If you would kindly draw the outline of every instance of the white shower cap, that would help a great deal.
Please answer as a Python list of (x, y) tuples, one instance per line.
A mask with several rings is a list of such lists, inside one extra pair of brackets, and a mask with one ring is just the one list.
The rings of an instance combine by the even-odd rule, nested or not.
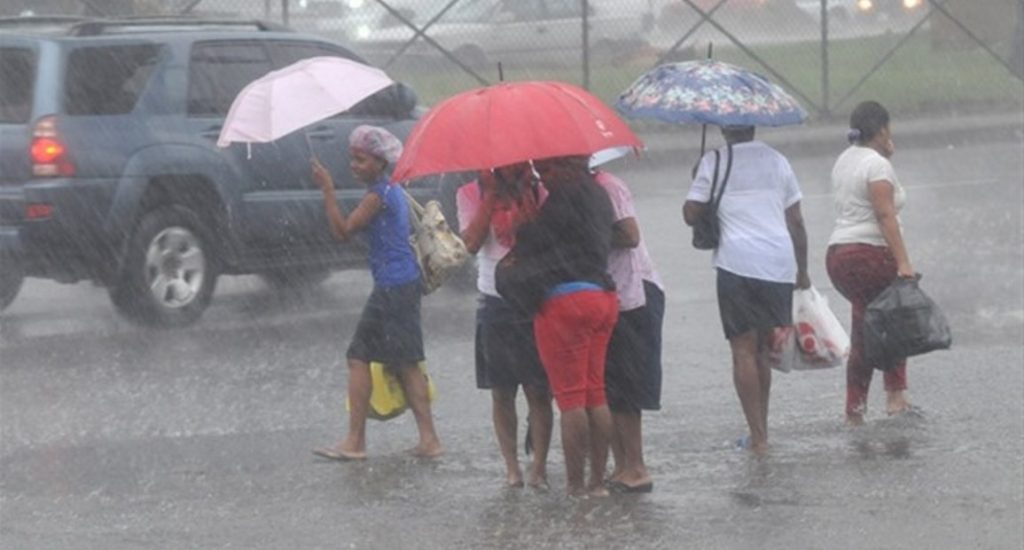
[(389, 164), (394, 164), (401, 155), (403, 148), (402, 141), (385, 129), (380, 127), (367, 125), (360, 125), (353, 130), (349, 137), (349, 147), (372, 155), (384, 160)]

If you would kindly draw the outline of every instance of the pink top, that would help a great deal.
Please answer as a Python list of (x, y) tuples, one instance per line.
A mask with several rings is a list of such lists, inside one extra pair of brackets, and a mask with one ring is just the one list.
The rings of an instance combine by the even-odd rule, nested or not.
[[(492, 296), (498, 297), (495, 282), (495, 271), (497, 263), (508, 253), (514, 243), (514, 236), (520, 222), (515, 204), (505, 201), (496, 205), (495, 210), (491, 216), (491, 224), (487, 236), (476, 255), (478, 271), (477, 285), (480, 292)], [(460, 233), (465, 231), (477, 213), (482, 203), (479, 186), (475, 180), (459, 188), (456, 197), (458, 218)], [(542, 185), (539, 189), (539, 197), (541, 204), (548, 194)]]
[[(663, 290), (663, 285), (641, 236), (638, 245), (633, 248), (613, 248), (609, 256), (608, 269), (616, 285), (620, 311), (628, 311), (645, 305), (646, 301), (642, 281), (650, 281)], [(636, 218), (631, 192), (623, 181), (610, 173), (599, 170), (595, 172), (595, 179), (606, 191), (612, 203), (616, 222), (630, 218)]]

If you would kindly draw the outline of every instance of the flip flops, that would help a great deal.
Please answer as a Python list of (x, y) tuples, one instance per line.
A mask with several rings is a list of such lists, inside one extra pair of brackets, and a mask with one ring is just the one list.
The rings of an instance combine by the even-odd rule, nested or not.
[(321, 447), (312, 449), (313, 454), (328, 459), (338, 461), (358, 461), (367, 459), (365, 455), (351, 455), (343, 453), (332, 448)]
[(742, 451), (749, 450), (751, 446), (750, 439), (750, 435), (746, 435), (737, 439), (734, 444), (735, 451)]
[(606, 487), (610, 492), (618, 494), (634, 494), (651, 493), (653, 490), (653, 482), (648, 482), (633, 486), (628, 485), (620, 481), (610, 480), (606, 482)]

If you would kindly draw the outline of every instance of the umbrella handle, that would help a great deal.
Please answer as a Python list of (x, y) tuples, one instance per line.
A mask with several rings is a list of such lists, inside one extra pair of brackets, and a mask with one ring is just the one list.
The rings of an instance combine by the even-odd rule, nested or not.
[(695, 178), (697, 170), (701, 160), (705, 154), (706, 140), (706, 136), (707, 124), (702, 124), (701, 142), (700, 151), (698, 158), (693, 167), (691, 171), (691, 179)]
[(309, 136), (308, 132), (303, 132), (304, 137), (308, 147), (309, 147), (311, 157), (310, 158), (319, 162), (319, 159), (316, 153), (311, 140)]

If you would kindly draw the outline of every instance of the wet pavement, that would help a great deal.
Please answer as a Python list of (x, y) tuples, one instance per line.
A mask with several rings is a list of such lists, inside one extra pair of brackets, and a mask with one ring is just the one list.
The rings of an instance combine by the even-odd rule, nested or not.
[[(708, 255), (694, 250), (678, 216), (689, 166), (623, 161), (611, 167), (632, 185), (645, 238), (667, 286), (663, 410), (645, 417), (646, 454), (656, 487), (650, 495), (572, 501), (563, 496), (564, 477), (557, 431), (550, 461), (551, 492), (503, 489), (503, 473), (490, 425), (489, 396), (474, 388), (472, 358), (474, 294), (447, 288), (423, 300), (429, 367), (439, 390), (435, 418), (448, 454), (438, 461), (419, 461), (403, 452), (416, 442), (411, 416), (369, 425), (369, 461), (345, 464), (316, 459), (309, 449), (334, 440), (344, 427), (345, 372), (340, 360), (370, 285), (366, 272), (339, 273), (315, 291), (275, 294), (253, 277), (223, 278), (208, 314), (194, 327), (177, 331), (143, 330), (117, 317), (101, 288), (31, 280), (0, 322), (0, 547), (18, 549), (255, 548), (494, 548), (638, 548), (857, 548), (1017, 549), (1024, 545), (1024, 376), (1024, 190), (1020, 141), (977, 146), (899, 151), (894, 163), (909, 196), (903, 219), (912, 262), (923, 275), (922, 286), (947, 312), (954, 330), (954, 349), (910, 360), (910, 395), (922, 416), (886, 418), (880, 380), (872, 387), (867, 426), (853, 430), (842, 425), (844, 378), (842, 369), (775, 375), (770, 423), (773, 451), (761, 460), (733, 450), (731, 443), (745, 428), (731, 382), (728, 348), (720, 333)], [(793, 157), (805, 196), (803, 208), (811, 241), (811, 277), (846, 325), (850, 308), (828, 283), (824, 270), (825, 245), (832, 221), (827, 179), (832, 156)]]

